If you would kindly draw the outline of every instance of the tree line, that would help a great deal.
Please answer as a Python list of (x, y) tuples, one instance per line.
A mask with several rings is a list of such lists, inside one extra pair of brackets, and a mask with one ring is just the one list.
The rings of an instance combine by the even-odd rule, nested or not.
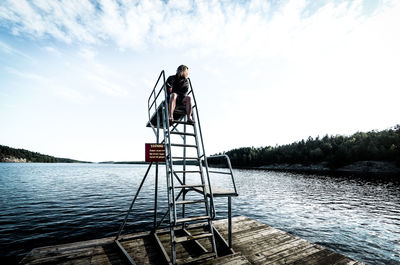
[[(378, 161), (386, 161), (395, 162), (400, 168), (400, 124), (389, 129), (380, 131), (358, 132), (350, 136), (337, 135), (335, 136), (328, 136), (304, 139), (300, 141), (285, 145), (260, 147), (247, 147), (235, 149), (225, 152), (230, 158), (233, 167), (255, 167), (274, 164), (299, 164), (308, 165), (321, 163), (325, 163), (329, 168), (333, 169), (359, 161), (371, 160)], [(209, 159), (209, 164), (222, 164), (222, 159)]]
[(6, 146), (0, 145), (0, 162), (5, 161), (5, 158), (14, 157), (14, 158), (25, 159), (29, 162), (55, 163), (66, 163), (81, 162), (83, 161), (72, 160), (74, 159), (62, 158), (58, 158), (53, 156), (45, 155), (36, 152), (32, 152), (24, 149), (17, 149)]

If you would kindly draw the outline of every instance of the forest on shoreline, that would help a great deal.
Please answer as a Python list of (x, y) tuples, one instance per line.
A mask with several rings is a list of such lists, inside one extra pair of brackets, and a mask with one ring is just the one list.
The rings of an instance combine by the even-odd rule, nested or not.
[(85, 163), (90, 163), (88, 162), (80, 161), (67, 158), (60, 158), (52, 156), (42, 154), (35, 152), (30, 151), (23, 149), (18, 149), (2, 145), (0, 145), (0, 162), (30, 162), (53, 163), (78, 163), (76, 162)]
[[(286, 145), (258, 147), (246, 147), (238, 148), (222, 153), (229, 156), (233, 167), (236, 168), (280, 168), (284, 169), (288, 167), (287, 165), (301, 165), (306, 166), (321, 165), (326, 169), (334, 170), (341, 167), (363, 161), (373, 161), (390, 162), (396, 167), (400, 168), (400, 125), (393, 126), (395, 127), (380, 131), (358, 132), (349, 136), (340, 135), (319, 137), (314, 138), (310, 137), (306, 140), (303, 140)], [(60, 158), (22, 149), (17, 149), (6, 146), (0, 145), (0, 162), (31, 162), (54, 163), (92, 163), (90, 162), (80, 161), (67, 158)], [(145, 164), (144, 161), (107, 161), (99, 163), (110, 164)], [(211, 166), (220, 166), (226, 162), (220, 158), (209, 158), (207, 163)]]
[[(248, 147), (238, 148), (222, 153), (229, 156), (233, 167), (240, 168), (258, 167), (281, 164), (294, 164), (309, 165), (322, 164), (328, 168), (333, 170), (346, 165), (361, 161), (378, 161), (391, 162), (400, 168), (400, 125), (397, 125), (392, 128), (380, 131), (358, 132), (349, 136), (338, 135), (334, 136), (328, 136), (304, 139), (287, 145), (258, 147)], [(223, 160), (219, 158), (208, 159), (210, 165), (219, 165), (223, 164)]]

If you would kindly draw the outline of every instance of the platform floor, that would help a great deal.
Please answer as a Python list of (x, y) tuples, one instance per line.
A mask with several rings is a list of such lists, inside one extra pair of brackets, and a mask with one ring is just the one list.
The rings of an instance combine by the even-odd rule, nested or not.
[[(234, 254), (230, 254), (209, 260), (204, 260), (198, 264), (228, 264), (232, 265), (251, 264), (339, 264), (358, 265), (362, 263), (297, 237), (244, 216), (232, 218), (232, 238)], [(19, 264), (67, 264), (71, 265), (80, 264), (128, 264), (114, 242), (114, 236), (100, 239), (53, 246), (44, 247), (33, 249)], [(156, 243), (153, 235), (148, 232), (128, 234), (121, 237), (120, 242), (138, 265), (143, 264), (162, 264), (163, 257)], [(215, 228), (227, 239), (228, 233), (227, 228), (228, 224), (227, 219), (213, 221)], [(170, 256), (169, 233), (165, 232), (158, 235), (166, 251)], [(180, 246), (177, 250), (177, 258), (187, 254), (188, 248)], [(199, 241), (206, 249), (210, 247), (209, 242), (205, 239)], [(188, 229), (196, 230), (204, 229), (200, 227), (189, 226)]]

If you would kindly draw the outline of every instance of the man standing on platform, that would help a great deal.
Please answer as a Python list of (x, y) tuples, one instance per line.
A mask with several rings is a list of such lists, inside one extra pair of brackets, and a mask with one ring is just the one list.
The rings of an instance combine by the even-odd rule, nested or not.
[(192, 106), (193, 106), (192, 102), (191, 97), (187, 95), (189, 88), (189, 83), (188, 79), (189, 72), (188, 67), (184, 65), (181, 65), (177, 68), (176, 75), (169, 76), (166, 82), (167, 90), (169, 98), (169, 122), (171, 125), (174, 121), (173, 114), (177, 105), (181, 105), (185, 106), (187, 117), (187, 122), (194, 125), (194, 121), (192, 118)]

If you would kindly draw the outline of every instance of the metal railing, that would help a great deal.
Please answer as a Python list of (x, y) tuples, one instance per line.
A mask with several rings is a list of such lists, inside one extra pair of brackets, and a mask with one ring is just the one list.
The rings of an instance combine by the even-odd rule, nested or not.
[[(151, 121), (152, 117), (151, 116), (151, 109), (154, 104), (154, 112), (156, 116), (157, 114), (157, 121), (159, 121), (159, 110), (158, 112), (159, 105), (157, 105), (157, 100), (161, 92), (164, 90), (166, 95), (166, 89), (164, 88), (166, 87), (165, 82), (165, 74), (164, 70), (162, 70), (150, 95), (148, 99), (148, 113), (149, 123), (150, 125), (157, 137), (158, 139), (158, 130), (156, 133), (156, 129), (154, 126)], [(156, 93), (156, 89), (161, 78), (162, 76), (163, 78), (163, 84), (157, 94)], [(150, 102), (150, 101), (153, 95), (154, 99), (150, 105)], [(161, 103), (162, 104), (166, 105), (166, 99)], [(168, 112), (168, 108), (166, 108), (167, 110)], [(167, 98), (166, 97), (165, 95), (165, 99)]]
[(226, 163), (227, 167), (229, 170), (229, 172), (221, 171), (209, 170), (209, 173), (219, 174), (230, 175), (231, 177), (232, 185), (234, 189), (234, 196), (238, 196), (238, 195), (234, 178), (231, 164), (229, 156), (228, 156), (225, 154), (221, 155), (214, 155), (207, 158), (207, 159), (220, 158), (225, 158)]
[[(203, 157), (205, 165), (206, 172), (208, 185), (209, 185), (210, 200), (210, 204), (211, 208), (210, 211), (211, 219), (215, 219), (216, 213), (213, 194), (211, 184), (208, 167), (207, 158), (205, 150), (200, 121), (199, 114), (197, 106), (196, 98), (193, 89), (192, 84), (190, 78), (188, 78), (190, 86), (190, 91), (188, 91), (188, 95), (192, 94), (193, 98), (194, 105), (193, 109), (194, 109), (196, 114), (199, 130), (200, 140), (202, 148), (202, 152), (203, 154), (199, 157)], [(201, 163), (201, 161), (198, 162)]]

